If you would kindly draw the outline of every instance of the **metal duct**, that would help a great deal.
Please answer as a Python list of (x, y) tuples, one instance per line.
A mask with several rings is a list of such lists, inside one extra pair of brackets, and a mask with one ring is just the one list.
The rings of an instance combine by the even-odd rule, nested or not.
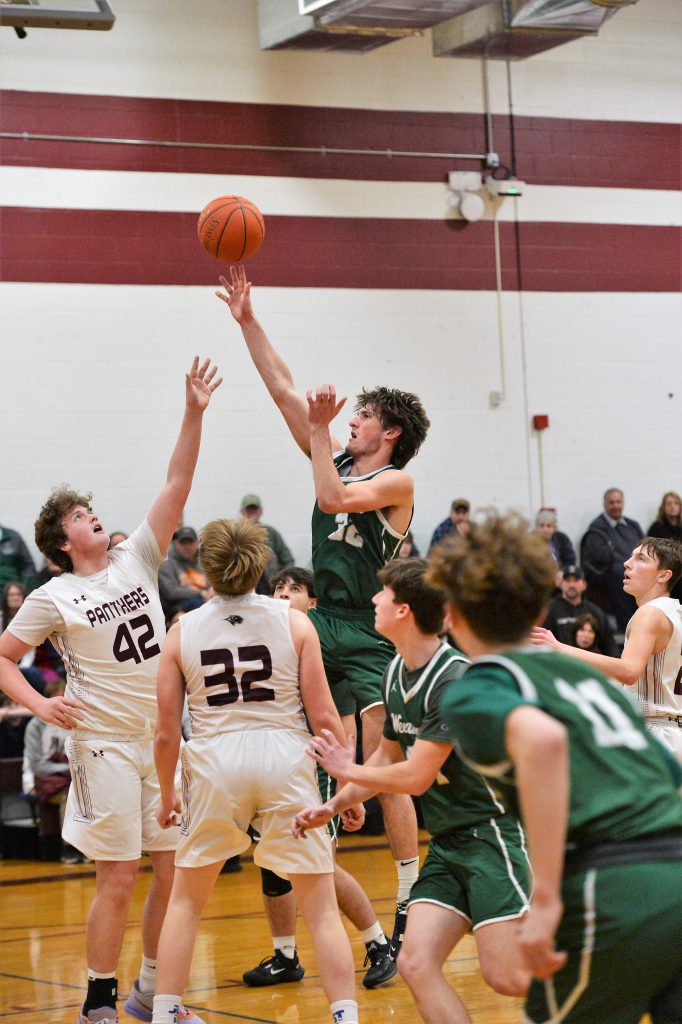
[(366, 52), (410, 35), (419, 34), (437, 24), (490, 1), (488, 0), (258, 0), (260, 47), (266, 49), (330, 50), (352, 52)]
[(596, 34), (601, 26), (621, 8), (634, 4), (638, 0), (495, 0), (486, 6), (459, 16), (433, 28), (433, 56), (468, 57), (513, 60), (523, 59), (575, 39)]

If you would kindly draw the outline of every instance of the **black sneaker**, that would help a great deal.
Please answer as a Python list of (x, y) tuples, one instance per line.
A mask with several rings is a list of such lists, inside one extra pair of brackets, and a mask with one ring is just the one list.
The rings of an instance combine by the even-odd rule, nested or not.
[(380, 944), (373, 940), (366, 945), (367, 951), (363, 967), (369, 962), (370, 966), (363, 979), (363, 987), (372, 989), (393, 978), (397, 971), (397, 965), (390, 955), (390, 942)]
[(259, 965), (243, 974), (243, 981), (247, 986), (256, 987), (263, 987), (288, 982), (299, 982), (304, 976), (304, 969), (300, 962), (296, 951), (293, 958), (286, 957), (280, 950), (275, 950), (272, 956), (264, 958)]
[(390, 955), (393, 961), (397, 960), (403, 940), (407, 921), (407, 901), (397, 904), (393, 934), (390, 940)]

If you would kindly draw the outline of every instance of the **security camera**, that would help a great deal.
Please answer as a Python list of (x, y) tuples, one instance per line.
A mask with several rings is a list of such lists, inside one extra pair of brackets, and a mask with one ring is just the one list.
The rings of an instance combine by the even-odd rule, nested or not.
[(485, 183), (491, 196), (496, 197), (505, 197), (509, 196), (516, 197), (521, 196), (525, 187), (525, 182), (512, 177), (508, 178), (500, 179), (490, 176), (486, 178)]

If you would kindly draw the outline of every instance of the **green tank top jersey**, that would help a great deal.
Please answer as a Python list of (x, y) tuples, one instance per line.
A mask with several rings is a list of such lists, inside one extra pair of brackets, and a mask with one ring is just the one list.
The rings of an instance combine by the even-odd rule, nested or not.
[[(318, 604), (324, 608), (360, 613), (358, 617), (373, 619), (372, 597), (382, 588), (376, 573), (395, 556), (405, 536), (392, 528), (379, 510), (359, 513), (322, 513), (316, 501), (312, 516), (312, 558)], [(369, 480), (384, 472), (396, 468), (390, 464), (361, 477), (348, 477), (354, 459), (343, 451), (334, 455), (334, 463), (344, 484), (350, 486), (357, 482)]]
[[(406, 757), (417, 739), (449, 743), (450, 739), (444, 730), (440, 713), (441, 698), (445, 692), (458, 685), (456, 681), (469, 663), (465, 655), (444, 643), (436, 652), (428, 664), (414, 671), (407, 671), (403, 658), (398, 656), (389, 665), (384, 679), (383, 694), (386, 713), (383, 736), (399, 743)], [(425, 827), (434, 836), (457, 829), (470, 827), (504, 815), (506, 809), (483, 776), (465, 765), (454, 751), (448, 757), (435, 781), (420, 798)]]
[(608, 842), (622, 842), (682, 827), (682, 799), (677, 789), (682, 781), (682, 770), (669, 752), (648, 732), (633, 699), (618, 686), (580, 661), (554, 652), (533, 648), (480, 657), (467, 669), (455, 687), (450, 687), (441, 702), (441, 715), (449, 741), (468, 764), (486, 774), (502, 799), (517, 809), (513, 768), (506, 751), (504, 737), (506, 716), (520, 705), (534, 705), (563, 724), (568, 731), (571, 787), (567, 844), (569, 848)]

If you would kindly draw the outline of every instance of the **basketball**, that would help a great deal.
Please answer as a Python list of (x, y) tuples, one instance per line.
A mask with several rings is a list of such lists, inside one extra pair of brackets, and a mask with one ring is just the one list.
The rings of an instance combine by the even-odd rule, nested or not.
[(250, 201), (240, 196), (223, 196), (210, 201), (204, 208), (199, 216), (197, 228), (200, 242), (209, 254), (222, 261), (232, 263), (246, 260), (255, 254), (263, 242), (265, 230), (263, 217), (258, 208)]

